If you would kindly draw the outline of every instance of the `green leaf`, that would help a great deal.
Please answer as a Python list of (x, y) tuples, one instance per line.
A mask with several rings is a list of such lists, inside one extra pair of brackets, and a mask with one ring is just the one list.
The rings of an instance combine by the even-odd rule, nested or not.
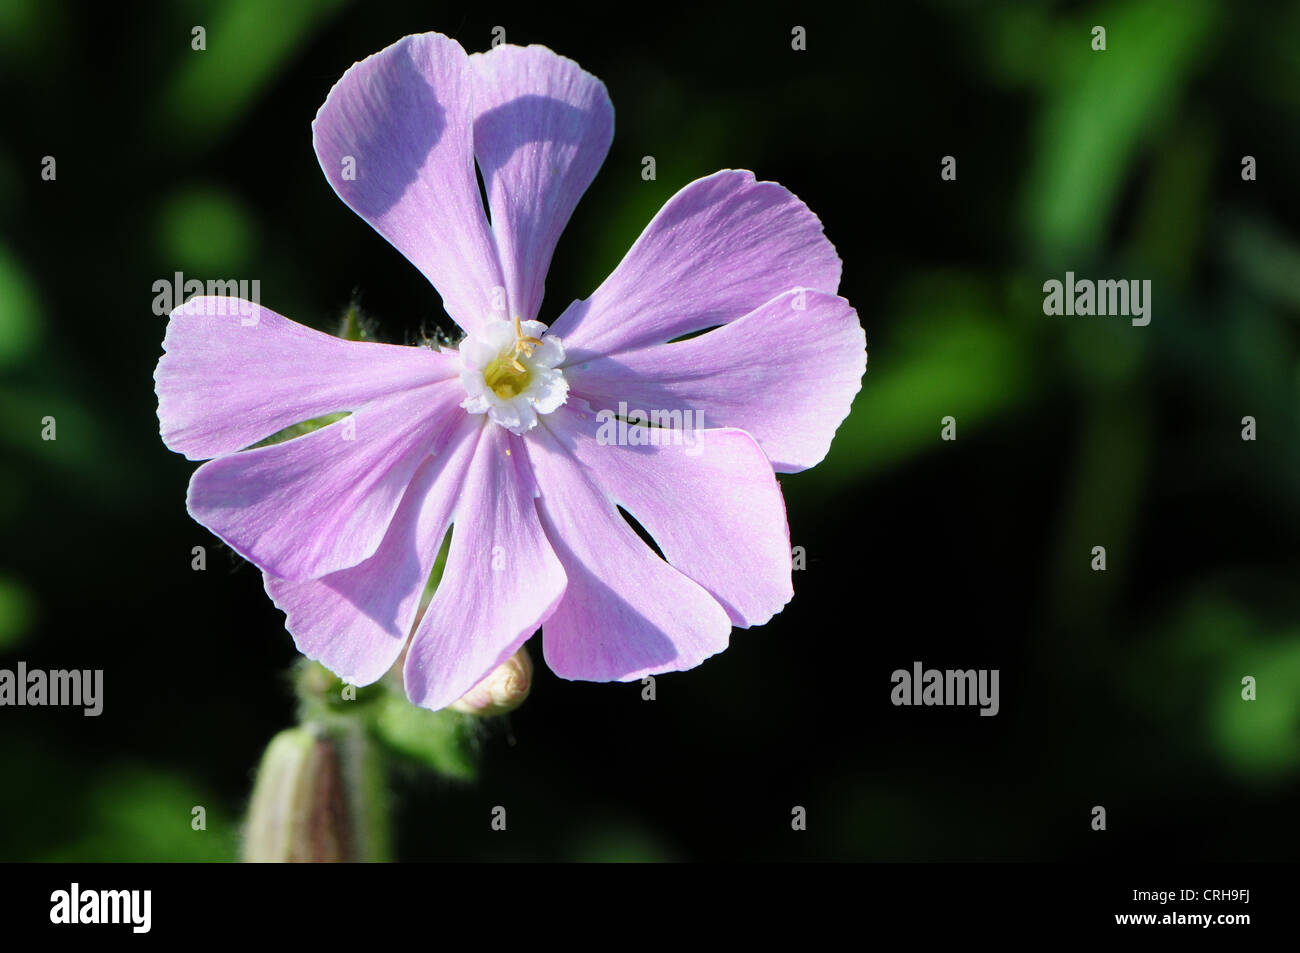
[(446, 776), (466, 781), (474, 780), (478, 774), (479, 728), (476, 718), (446, 709), (434, 712), (416, 706), (400, 695), (390, 692), (379, 703), (372, 726), (376, 738), (393, 752), (422, 764)]

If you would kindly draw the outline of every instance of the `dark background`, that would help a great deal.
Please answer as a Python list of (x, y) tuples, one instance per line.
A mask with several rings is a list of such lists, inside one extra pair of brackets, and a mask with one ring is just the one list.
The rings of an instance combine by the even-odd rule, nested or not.
[[(151, 378), (166, 322), (151, 312), (153, 281), (172, 276), (260, 279), (264, 306), (331, 331), (354, 294), (387, 341), (406, 342), (447, 319), (422, 276), (334, 196), (311, 151), (310, 120), (345, 68), (408, 33), (437, 30), (481, 51), (501, 24), (510, 43), (544, 43), (605, 80), (617, 111), (614, 147), (562, 239), (548, 281), (544, 321), (593, 290), (671, 193), (720, 167), (749, 168), (792, 189), (821, 217), (845, 264), (841, 293), (859, 309), (872, 359), (860, 396), (821, 467), (783, 478), (793, 542), (808, 552), (792, 604), (765, 628), (735, 632), (730, 650), (688, 673), (660, 677), (656, 702), (642, 702), (640, 685), (565, 683), (539, 666), (533, 697), (507, 720), (483, 728), (479, 781), (457, 783), (408, 765), (393, 769), (401, 859), (871, 859), (1294, 858), (1300, 771), (1300, 618), (1297, 614), (1300, 340), (1300, 6), (1185, 1), (1084, 4), (918, 2), (861, 7), (749, 3), (724, 11), (624, 4), (571, 15), (552, 5), (343, 2), (95, 4), (6, 0), (0, 8), (0, 366), (5, 457), (0, 464), (0, 667), (105, 669), (105, 711), (0, 708), (0, 859), (199, 860), (237, 857), (239, 824), (261, 750), (296, 714), (287, 674), (297, 655), (258, 578), (184, 512), (191, 465), (160, 443)], [(919, 660), (933, 668), (999, 668), (1002, 713), (890, 705), (890, 672)], [(1152, 279), (1153, 322), (1043, 315), (1041, 283), (1070, 270), (1082, 277)], [(488, 829), (493, 805), (509, 807), (509, 832)], [(957, 157), (958, 181), (939, 181), (943, 155)], [(208, 831), (190, 830), (191, 806), (207, 807)], [(1107, 547), (1108, 571), (1090, 571), (1092, 546)], [(1258, 701), (1240, 700), (1242, 676), (1258, 678)], [(808, 808), (807, 832), (790, 830), (792, 806)], [(190, 569), (193, 546), (208, 546), (208, 571)], [(1090, 830), (1092, 806), (1106, 806), (1108, 831)], [(1241, 156), (1257, 158), (1258, 181), (1241, 180)], [(39, 439), (43, 416), (57, 417), (58, 440)], [(1107, 51), (1090, 50), (1094, 24), (1107, 27)], [(791, 50), (792, 26), (807, 27), (807, 51)], [(945, 415), (957, 418), (958, 440), (939, 440)], [(191, 50), (191, 26), (206, 27), (207, 50)], [(1242, 416), (1258, 420), (1258, 440), (1241, 440)], [(657, 180), (641, 180), (644, 155), (656, 157)], [(57, 159), (56, 181), (39, 177), (45, 155)]]

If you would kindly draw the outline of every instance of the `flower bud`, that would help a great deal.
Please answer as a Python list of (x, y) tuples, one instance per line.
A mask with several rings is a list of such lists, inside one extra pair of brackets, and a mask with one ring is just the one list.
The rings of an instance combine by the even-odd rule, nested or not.
[(247, 817), (243, 855), (244, 862), (347, 862), (373, 860), (382, 849), (382, 815), (376, 810), (377, 786), (371, 783), (365, 737), (353, 726), (326, 727), (316, 723), (284, 730), (271, 741), (262, 758)]
[(531, 660), (525, 647), (521, 646), (519, 650), (494, 670), (457, 701), (449, 705), (451, 709), (467, 714), (485, 717), (505, 714), (520, 706), (530, 693), (533, 671)]

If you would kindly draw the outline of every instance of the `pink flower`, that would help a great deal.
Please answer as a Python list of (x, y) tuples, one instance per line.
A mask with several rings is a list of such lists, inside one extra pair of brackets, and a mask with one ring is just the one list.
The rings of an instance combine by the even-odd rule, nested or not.
[[(836, 294), (841, 264), (818, 219), (786, 189), (742, 171), (722, 171), (687, 185), (663, 207), (604, 284), (546, 326), (536, 320), (552, 251), (573, 209), (601, 165), (613, 136), (613, 111), (603, 83), (544, 47), (501, 46), (470, 57), (447, 36), (410, 36), (349, 69), (331, 91), (312, 126), (317, 158), (338, 195), (425, 274), (466, 336), (457, 349), (350, 342), (307, 329), (257, 305), (221, 298), (197, 298), (172, 312), (155, 378), (163, 440), (192, 460), (212, 458), (194, 473), (186, 502), (191, 515), (259, 568), (299, 650), (357, 685), (374, 682), (393, 666), (410, 637), (403, 678), (411, 700), (430, 709), (446, 706), (475, 686), (542, 625), (544, 660), (562, 678), (607, 681), (691, 668), (727, 646), (731, 628), (764, 623), (792, 598), (791, 553), (782, 495), (773, 472), (796, 472), (820, 462), (858, 390), (866, 361), (864, 333), (851, 306)], [(287, 442), (244, 449), (291, 424), (346, 410), (348, 417)], [(441, 542), (454, 523), (444, 577), (417, 626), (417, 609)], [(622, 506), (654, 538), (664, 558), (640, 539), (617, 508)], [(482, 207), (474, 162), (486, 185), (491, 222)]]

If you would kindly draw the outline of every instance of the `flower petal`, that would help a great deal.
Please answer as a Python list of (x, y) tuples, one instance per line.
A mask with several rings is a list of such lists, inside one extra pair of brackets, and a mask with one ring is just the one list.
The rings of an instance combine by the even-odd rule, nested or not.
[(569, 577), (564, 598), (543, 627), (544, 655), (549, 666), (559, 677), (594, 681), (633, 680), (648, 674), (689, 669), (727, 647), (731, 626), (727, 613), (706, 590), (663, 560), (637, 536), (577, 455), (572, 430), (551, 424), (564, 409), (551, 416), (528, 437), (529, 456), (541, 491), (538, 507), (547, 534)]
[(313, 123), (313, 141), (322, 169), (339, 197), (421, 270), (439, 292), (447, 311), (465, 330), (474, 332), (492, 312), (493, 288), (505, 288), (493, 238), (482, 204), (474, 167), (472, 77), (467, 54), (454, 40), (432, 33), (407, 37), (351, 67), (333, 87)]
[(542, 301), (545, 277), (558, 239), (576, 205), (602, 165), (613, 137), (613, 109), (603, 83), (571, 61), (542, 46), (501, 45), (485, 53), (469, 56), (474, 75), (474, 147), (486, 189), (512, 317), (528, 320), (536, 318)]
[(419, 604), (453, 512), (483, 421), (465, 416), (441, 452), (423, 462), (403, 497), (385, 537), (374, 555), (353, 567), (313, 580), (295, 582), (264, 574), (265, 591), (286, 615), (286, 626), (300, 652), (356, 685), (367, 685), (379, 679), (396, 662), (412, 628)]
[(598, 410), (625, 407), (646, 411), (688, 411), (704, 427), (735, 427), (746, 431), (758, 442), (778, 472), (795, 472), (815, 465), (826, 456), (836, 429), (848, 414), (866, 368), (865, 334), (850, 303), (834, 295), (810, 291), (785, 293), (730, 324), (687, 340), (599, 358), (565, 369), (571, 392)]
[(650, 445), (618, 445), (612, 440), (620, 431), (612, 414), (598, 415), (569, 406), (545, 419), (549, 429), (600, 487), (607, 499), (624, 508), (647, 531), (672, 566), (703, 587), (722, 604), (734, 626), (745, 627), (765, 623), (792, 598), (792, 558), (783, 496), (768, 459), (750, 435), (740, 430), (717, 429), (693, 431), (622, 427), (622, 434), (661, 441)]
[(426, 456), (437, 451), (462, 413), (457, 406), (464, 392), (455, 378), (373, 401), (350, 416), (297, 439), (220, 457), (201, 466), (191, 479), (186, 503), (191, 516), (264, 571), (289, 580), (312, 579), (353, 566), (375, 554), (413, 475)]
[(574, 302), (551, 327), (564, 341), (571, 363), (658, 343), (735, 320), (787, 290), (801, 287), (833, 293), (838, 287), (841, 263), (815, 215), (796, 197), (777, 183), (755, 181), (752, 172), (724, 170), (687, 185), (664, 205), (613, 272), (588, 299)]
[(440, 585), (413, 636), (404, 669), (406, 690), (412, 702), (430, 709), (440, 709), (460, 698), (519, 648), (553, 610), (565, 591), (565, 573), (542, 530), (536, 511), (533, 481), (519, 470), (527, 465), (522, 440), (493, 424), (483, 429), (457, 508), (446, 567)]
[(458, 372), (454, 354), (422, 348), (343, 340), (294, 322), (251, 302), (221, 297), (195, 297), (171, 313), (155, 375), (161, 433), (167, 447), (197, 461), (241, 450), (284, 428), (332, 412), (353, 411), (378, 397), (454, 376)]

